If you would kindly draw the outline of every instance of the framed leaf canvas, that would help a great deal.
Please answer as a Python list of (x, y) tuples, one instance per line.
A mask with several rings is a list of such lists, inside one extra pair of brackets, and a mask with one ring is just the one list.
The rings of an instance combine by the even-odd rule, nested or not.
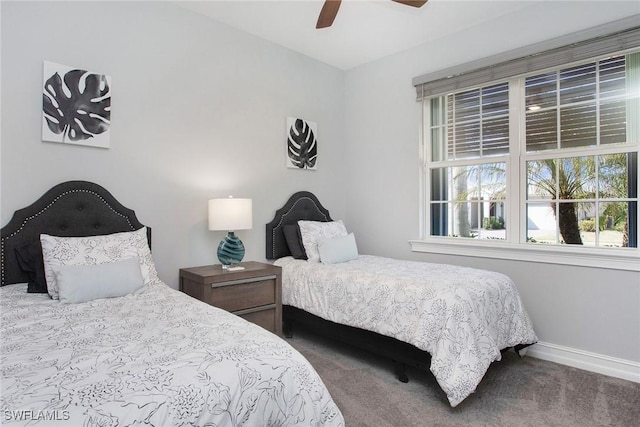
[(317, 150), (318, 146), (317, 135), (317, 124), (300, 118), (287, 117), (287, 124), (286, 162), (289, 168), (312, 170), (317, 170)]
[(51, 62), (44, 60), (43, 92), (42, 140), (45, 141), (105, 148), (109, 148), (110, 142), (111, 79), (108, 75), (96, 73)]

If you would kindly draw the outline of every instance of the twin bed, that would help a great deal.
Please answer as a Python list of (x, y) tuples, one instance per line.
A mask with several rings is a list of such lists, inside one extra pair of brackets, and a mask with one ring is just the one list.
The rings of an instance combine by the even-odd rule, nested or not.
[[(280, 338), (236, 316), (198, 301), (169, 287), (158, 279), (149, 249), (151, 232), (140, 223), (132, 210), (125, 208), (102, 187), (85, 181), (72, 181), (55, 186), (29, 207), (19, 210), (1, 232), (1, 353), (0, 360), (2, 391), (0, 406), (3, 425), (166, 426), (224, 426), (228, 425), (267, 426), (303, 425), (307, 426), (344, 425), (344, 419), (318, 375), (305, 358)], [(132, 279), (129, 259), (137, 259), (137, 275)], [(58, 287), (53, 291), (46, 280), (53, 271)], [(41, 240), (40, 234), (58, 236)], [(121, 287), (122, 283), (134, 283), (131, 288)], [(109, 282), (114, 276), (122, 280)]]
[[(318, 332), (391, 358), (396, 362), (396, 371), (401, 381), (407, 381), (405, 370), (407, 364), (431, 370), (452, 406), (456, 406), (474, 391), (491, 363), (501, 359), (501, 351), (511, 348), (518, 349), (538, 341), (513, 281), (501, 273), (450, 265), (405, 261), (358, 254), (354, 241), (348, 243), (348, 234), (341, 221), (333, 221), (329, 213), (312, 193), (302, 191), (293, 195), (266, 226), (266, 257), (282, 267), (283, 285), (283, 316), (286, 331), (290, 332), (297, 323)], [(297, 240), (291, 233), (296, 226), (300, 229)]]
[[(236, 316), (196, 300), (167, 286), (158, 278), (151, 252), (151, 230), (101, 186), (83, 180), (58, 184), (31, 205), (18, 211), (0, 233), (1, 279), (0, 297), (1, 339), (2, 422), (11, 425), (173, 425), (273, 425), (344, 426), (344, 418), (320, 378), (305, 358), (280, 338)], [(286, 330), (300, 324), (394, 359), (400, 380), (408, 381), (404, 369), (407, 364), (431, 370), (454, 407), (474, 391), (488, 367), (507, 348), (525, 346), (537, 340), (513, 282), (502, 274), (460, 267), (395, 260), (357, 254), (355, 239), (340, 221), (335, 221), (311, 192), (295, 193), (266, 226), (267, 257), (283, 268), (283, 312)]]

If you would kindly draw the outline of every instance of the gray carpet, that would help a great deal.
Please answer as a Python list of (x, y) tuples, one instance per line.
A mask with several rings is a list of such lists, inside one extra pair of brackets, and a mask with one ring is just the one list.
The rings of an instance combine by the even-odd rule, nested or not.
[(393, 366), (390, 361), (330, 340), (298, 330), (293, 338), (286, 340), (304, 355), (317, 370), (344, 415), (347, 426), (476, 426), (640, 426), (640, 384), (589, 372), (529, 357), (520, 358), (513, 352), (505, 353), (502, 361), (493, 363), (475, 392), (458, 406), (452, 409), (431, 373), (408, 369), (409, 383), (400, 383), (393, 374)]

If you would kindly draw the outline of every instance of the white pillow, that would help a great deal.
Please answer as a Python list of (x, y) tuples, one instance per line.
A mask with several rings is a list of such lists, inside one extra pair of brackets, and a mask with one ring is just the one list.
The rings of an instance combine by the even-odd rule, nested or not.
[(80, 303), (102, 298), (108, 298), (124, 296), (136, 292), (145, 286), (141, 272), (139, 260), (135, 257), (116, 262), (93, 265), (83, 265), (61, 266), (54, 268), (59, 294), (60, 303)]
[(320, 262), (320, 257), (317, 246), (317, 240), (321, 237), (339, 237), (348, 235), (346, 228), (341, 220), (330, 222), (308, 221), (302, 220), (298, 222), (301, 237), (306, 254), (310, 262)]
[(346, 236), (332, 238), (324, 237), (320, 237), (317, 241), (320, 259), (323, 264), (335, 264), (357, 259), (358, 257), (358, 252), (354, 234), (352, 232)]
[(157, 280), (159, 280), (147, 241), (146, 226), (136, 231), (117, 233), (108, 235), (81, 237), (59, 237), (42, 234), (40, 238), (41, 242), (48, 293), (54, 299), (58, 299), (58, 289), (54, 269), (61, 266), (80, 265), (96, 265), (114, 262), (134, 257), (138, 258), (142, 275), (145, 285)]

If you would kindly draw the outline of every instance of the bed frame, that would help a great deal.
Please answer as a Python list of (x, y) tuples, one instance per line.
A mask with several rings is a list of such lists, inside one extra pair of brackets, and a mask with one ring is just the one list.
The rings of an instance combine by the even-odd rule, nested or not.
[[(410, 366), (429, 371), (431, 357), (429, 353), (409, 344), (396, 339), (373, 332), (332, 322), (321, 318), (293, 306), (283, 305), (283, 328), (285, 336), (291, 337), (294, 329), (300, 326), (323, 336), (329, 337), (390, 359), (394, 362), (396, 375), (401, 382), (409, 382), (405, 367)], [(315, 195), (306, 191), (301, 191), (292, 195), (283, 207), (277, 210), (274, 219), (266, 225), (266, 258), (272, 260), (291, 255), (283, 233), (284, 226), (291, 224), (297, 224), (297, 220), (332, 221), (328, 210), (323, 207)]]
[[(16, 257), (15, 248), (37, 241), (41, 233), (66, 237), (80, 237), (94, 235), (102, 235), (137, 230), (144, 226), (137, 218), (134, 211), (125, 207), (100, 185), (85, 181), (69, 181), (54, 186), (32, 204), (15, 212), (12, 218), (0, 231), (0, 286), (28, 282), (28, 276), (21, 270)], [(147, 238), (151, 248), (151, 229), (147, 227)]]

